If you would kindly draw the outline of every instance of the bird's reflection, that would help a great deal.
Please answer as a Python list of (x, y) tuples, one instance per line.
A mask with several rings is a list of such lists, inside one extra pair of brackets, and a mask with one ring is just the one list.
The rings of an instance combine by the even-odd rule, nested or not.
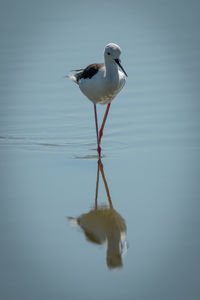
[[(82, 229), (88, 241), (100, 245), (106, 243), (107, 247), (107, 266), (111, 269), (121, 268), (123, 265), (122, 257), (126, 250), (126, 225), (124, 220), (118, 212), (114, 208), (111, 199), (107, 182), (105, 176), (103, 166), (101, 159), (98, 160), (97, 176), (96, 185), (95, 202), (94, 209), (93, 209), (77, 218), (69, 218), (71, 223), (79, 225)], [(99, 205), (98, 201), (99, 179), (101, 173), (105, 188), (108, 200), (108, 205)]]

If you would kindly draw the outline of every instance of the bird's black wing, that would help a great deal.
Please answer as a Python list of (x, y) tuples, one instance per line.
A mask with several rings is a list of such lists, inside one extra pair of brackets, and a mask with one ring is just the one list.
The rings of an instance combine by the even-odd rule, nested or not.
[(80, 69), (76, 71), (81, 71), (79, 72), (74, 75), (78, 84), (79, 80), (83, 78), (83, 79), (87, 79), (87, 78), (91, 79), (98, 71), (98, 70), (104, 66), (104, 64), (100, 63), (94, 63), (96, 64), (92, 64), (85, 68), (86, 69)]

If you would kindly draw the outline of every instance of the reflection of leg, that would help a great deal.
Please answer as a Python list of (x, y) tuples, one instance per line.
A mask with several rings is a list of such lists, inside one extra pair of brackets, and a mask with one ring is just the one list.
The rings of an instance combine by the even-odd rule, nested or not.
[(101, 173), (104, 183), (107, 195), (110, 208), (114, 208), (113, 207), (110, 194), (109, 191), (108, 185), (106, 180), (103, 168), (103, 162), (102, 164), (101, 160), (100, 158), (98, 162), (100, 169)]
[(99, 164), (98, 162), (97, 174), (96, 187), (95, 202), (95, 209), (97, 209), (98, 203), (97, 198), (98, 200), (98, 193), (99, 179)]
[(105, 124), (108, 114), (110, 106), (111, 103), (110, 102), (107, 106), (104, 117), (101, 127), (99, 132), (98, 141), (98, 147), (100, 147), (101, 139), (103, 135), (103, 131)]

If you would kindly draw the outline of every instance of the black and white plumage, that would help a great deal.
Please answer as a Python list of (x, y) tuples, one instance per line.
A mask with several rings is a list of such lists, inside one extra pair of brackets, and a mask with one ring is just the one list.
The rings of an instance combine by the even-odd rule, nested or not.
[(78, 84), (81, 90), (86, 97), (94, 103), (99, 103), (103, 104), (111, 102), (113, 99), (119, 92), (123, 87), (125, 83), (125, 78), (127, 75), (120, 62), (119, 55), (120, 57), (121, 51), (119, 46), (113, 43), (109, 43), (105, 48), (104, 53), (104, 63), (95, 63), (90, 65), (84, 69), (77, 70), (77, 73), (69, 76), (74, 82)]
[(78, 84), (80, 79), (85, 79), (89, 78), (90, 79), (97, 73), (99, 69), (103, 67), (105, 65), (102, 63), (95, 63), (93, 64), (92, 64), (85, 68), (86, 69), (75, 70), (77, 73), (74, 75), (76, 79), (76, 83)]

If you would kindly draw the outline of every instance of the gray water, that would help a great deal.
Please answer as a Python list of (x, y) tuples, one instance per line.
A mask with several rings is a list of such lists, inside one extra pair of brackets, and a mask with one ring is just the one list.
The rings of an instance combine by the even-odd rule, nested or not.
[[(200, 240), (199, 202), (200, 144), (199, 134), (200, 90), (200, 34), (199, 1), (160, 0), (120, 1), (12, 1), (1, 1), (0, 18), (0, 163), (0, 189), (1, 299), (138, 299), (195, 300), (200, 298), (200, 275), (199, 266)], [(95, 126), (92, 105), (81, 93), (76, 85), (65, 77), (70, 70), (85, 67), (92, 62), (102, 62), (104, 45), (113, 41), (122, 47), (121, 59), (128, 76), (125, 87), (112, 103), (102, 141), (102, 160), (105, 176), (114, 208), (124, 221), (126, 233), (122, 256), (122, 267), (114, 271), (108, 265), (106, 259), (107, 244), (100, 245), (87, 237), (79, 225), (71, 226), (72, 220), (94, 209), (95, 201), (97, 166)], [(103, 181), (100, 175), (98, 205), (109, 204)], [(99, 119), (103, 116), (105, 106), (98, 106)]]

